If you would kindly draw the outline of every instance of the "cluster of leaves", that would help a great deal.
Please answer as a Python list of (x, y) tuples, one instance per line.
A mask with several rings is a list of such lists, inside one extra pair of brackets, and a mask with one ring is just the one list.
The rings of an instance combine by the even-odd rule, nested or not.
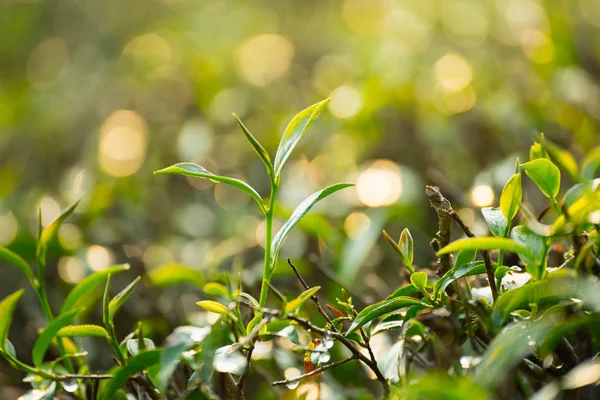
[[(305, 290), (290, 300), (270, 283), (282, 244), (292, 228), (318, 201), (350, 185), (337, 184), (312, 194), (301, 203), (277, 233), (273, 234), (273, 220), (282, 167), (305, 132), (327, 104), (327, 99), (297, 114), (285, 130), (274, 160), (238, 118), (241, 129), (266, 168), (271, 188), (267, 201), (245, 181), (213, 174), (193, 163), (180, 163), (156, 172), (197, 177), (234, 186), (252, 197), (265, 219), (266, 233), (263, 276), (258, 300), (244, 289), (240, 275), (204, 285), (204, 292), (214, 300), (198, 301), (198, 306), (220, 316), (212, 325), (177, 327), (160, 348), (144, 336), (142, 326), (120, 341), (112, 324), (116, 313), (131, 293), (139, 278), (110, 299), (110, 275), (128, 269), (125, 264), (97, 272), (75, 285), (56, 317), (47, 301), (44, 277), (47, 244), (77, 204), (70, 206), (54, 223), (39, 232), (37, 257), (38, 277), (21, 257), (7, 249), (0, 249), (0, 258), (23, 270), (37, 294), (48, 322), (32, 349), (33, 366), (19, 360), (7, 336), (21, 290), (0, 301), (0, 353), (12, 366), (25, 372), (33, 388), (24, 398), (52, 398), (60, 391), (70, 392), (74, 398), (125, 398), (126, 393), (143, 398), (246, 398), (245, 381), (252, 372), (253, 353), (259, 343), (287, 341), (304, 365), (304, 374), (271, 383), (294, 389), (302, 379), (313, 379), (342, 364), (358, 360), (381, 384), (375, 393), (398, 398), (467, 398), (520, 397), (553, 398), (563, 391), (576, 391), (593, 399), (600, 393), (592, 385), (600, 379), (600, 337), (597, 329), (600, 319), (599, 273), (600, 179), (594, 179), (600, 163), (599, 149), (587, 153), (580, 168), (571, 154), (542, 136), (531, 148), (529, 162), (516, 164), (515, 172), (503, 188), (499, 206), (481, 209), (492, 235), (476, 238), (437, 188), (428, 188), (429, 199), (439, 218), (439, 232), (431, 244), (439, 257), (436, 275), (415, 264), (413, 238), (406, 228), (397, 242), (384, 232), (385, 237), (399, 255), (410, 281), (381, 301), (358, 310), (343, 287), (336, 305), (321, 306), (318, 286), (310, 287), (288, 259), (290, 265)], [(91, 374), (83, 353), (71, 339), (80, 336), (103, 337), (113, 350), (116, 366), (104, 375)], [(523, 171), (548, 200), (548, 207), (536, 215), (523, 200)], [(103, 325), (82, 324), (84, 312), (102, 295), (93, 296), (104, 284)], [(375, 335), (387, 335), (393, 344), (379, 359), (370, 342)], [(188, 272), (172, 267), (153, 273), (169, 275), (169, 285)], [(326, 322), (319, 325), (304, 315), (311, 302)], [(561, 197), (561, 168), (575, 183)], [(452, 220), (468, 237), (451, 242)], [(46, 363), (48, 347), (55, 346), (61, 357)], [(277, 297), (279, 308), (267, 308), (268, 293)], [(332, 355), (346, 352), (347, 356), (332, 362)], [(334, 345), (343, 351), (334, 353)]]
[[(21, 270), (26, 276), (37, 295), (47, 323), (40, 329), (38, 337), (33, 346), (31, 357), (33, 366), (20, 360), (8, 338), (12, 320), (17, 305), (25, 290), (21, 289), (3, 299), (0, 303), (0, 354), (15, 368), (27, 373), (25, 381), (31, 383), (32, 389), (22, 399), (53, 399), (62, 390), (78, 398), (112, 398), (112, 394), (119, 388), (119, 382), (128, 379), (132, 374), (131, 368), (137, 365), (152, 352), (140, 358), (140, 349), (152, 350), (154, 346), (149, 339), (144, 338), (141, 327), (119, 342), (115, 333), (114, 324), (115, 315), (130, 295), (139, 281), (140, 276), (111, 299), (109, 292), (111, 275), (129, 270), (128, 264), (116, 265), (94, 273), (82, 280), (73, 287), (63, 302), (58, 315), (54, 313), (48, 301), (45, 277), (47, 251), (49, 243), (53, 240), (61, 225), (74, 212), (78, 201), (67, 208), (46, 229), (39, 225), (36, 256), (37, 266), (37, 277), (31, 266), (21, 256), (6, 248), (0, 246), (0, 258)], [(90, 373), (90, 369), (86, 361), (87, 352), (80, 349), (74, 338), (97, 337), (104, 339), (112, 347), (117, 366), (107, 374), (99, 375)], [(90, 309), (102, 298), (103, 325), (84, 323)], [(50, 347), (54, 347), (61, 356), (51, 361), (46, 361), (47, 353)], [(135, 379), (145, 379), (140, 376)]]

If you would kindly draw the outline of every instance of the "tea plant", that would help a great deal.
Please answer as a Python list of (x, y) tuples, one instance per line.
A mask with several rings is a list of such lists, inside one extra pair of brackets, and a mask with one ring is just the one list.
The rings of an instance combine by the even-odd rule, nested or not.
[[(37, 274), (20, 255), (0, 247), (0, 258), (22, 270), (32, 285), (47, 321), (32, 349), (33, 366), (19, 360), (8, 337), (12, 317), (23, 289), (0, 301), (0, 354), (15, 368), (24, 372), (33, 389), (23, 399), (77, 398), (106, 399), (131, 397), (161, 399), (265, 398), (269, 393), (246, 384), (254, 373), (268, 380), (272, 398), (279, 398), (305, 380), (320, 379), (331, 370), (357, 360), (366, 376), (377, 381), (377, 386), (358, 385), (343, 392), (338, 398), (370, 396), (404, 399), (579, 398), (598, 399), (600, 376), (600, 270), (598, 230), (600, 226), (600, 179), (595, 177), (600, 166), (600, 148), (587, 153), (579, 166), (572, 154), (542, 136), (530, 149), (529, 162), (516, 161), (515, 171), (505, 185), (497, 206), (480, 209), (491, 235), (477, 238), (438, 187), (426, 186), (426, 194), (438, 220), (438, 231), (430, 244), (437, 258), (436, 272), (416, 263), (412, 234), (405, 228), (396, 242), (385, 230), (383, 236), (396, 252), (409, 280), (386, 298), (359, 310), (346, 288), (340, 287), (336, 305), (320, 303), (319, 286), (310, 286), (289, 258), (287, 262), (304, 290), (290, 300), (271, 283), (281, 247), (292, 228), (319, 201), (351, 184), (336, 184), (311, 195), (300, 204), (277, 233), (272, 232), (282, 167), (305, 132), (327, 104), (327, 100), (311, 106), (294, 117), (284, 132), (274, 160), (237, 117), (238, 124), (266, 168), (271, 190), (266, 200), (248, 184), (238, 179), (215, 175), (193, 163), (179, 163), (155, 173), (197, 177), (234, 186), (254, 198), (266, 225), (263, 273), (258, 300), (243, 287), (240, 274), (203, 285), (208, 298), (197, 305), (220, 316), (216, 322), (202, 326), (178, 326), (159, 348), (144, 335), (142, 326), (121, 340), (116, 335), (113, 320), (139, 281), (139, 277), (111, 299), (110, 276), (128, 269), (124, 264), (94, 273), (75, 285), (56, 315), (47, 300), (45, 276), (47, 246), (76, 205), (69, 206), (49, 227), (39, 229), (37, 249)], [(259, 343), (267, 342), (286, 352), (305, 368), (302, 374), (279, 379), (263, 372), (252, 360)], [(91, 374), (83, 351), (71, 340), (82, 335), (104, 338), (112, 350), (116, 366), (105, 374)], [(84, 323), (83, 309), (89, 309), (104, 285), (102, 326)], [(197, 284), (199, 280), (182, 267), (160, 269), (165, 284), (175, 284), (187, 278)], [(533, 210), (522, 184), (528, 180), (548, 202), (542, 210)], [(375, 336), (386, 335), (391, 345), (378, 357), (372, 343)], [(561, 170), (574, 183), (561, 197)], [(309, 304), (322, 316), (324, 324), (310, 319)], [(60, 356), (50, 362), (46, 353), (53, 346)], [(277, 309), (267, 303), (269, 292), (278, 303)], [(283, 377), (282, 369), (274, 362), (275, 373)]]
[[(0, 259), (18, 268), (24, 273), (38, 297), (46, 322), (33, 346), (31, 357), (33, 366), (20, 360), (8, 338), (13, 315), (24, 290), (22, 288), (0, 301), (0, 355), (6, 359), (12, 367), (27, 373), (24, 381), (30, 383), (33, 389), (21, 399), (54, 399), (62, 390), (79, 399), (97, 398), (99, 381), (110, 379), (113, 383), (117, 377), (126, 373), (128, 365), (134, 365), (138, 358), (137, 351), (131, 353), (131, 358), (127, 353), (133, 342), (145, 340), (140, 330), (119, 341), (116, 336), (113, 322), (115, 315), (134, 289), (140, 278), (136, 279), (111, 300), (109, 293), (110, 276), (128, 270), (128, 264), (112, 266), (86, 277), (73, 287), (64, 301), (58, 314), (54, 313), (48, 301), (46, 278), (46, 260), (48, 246), (54, 238), (63, 222), (71, 215), (79, 202), (75, 202), (61, 213), (48, 227), (42, 229), (40, 212), (36, 255), (37, 267), (37, 276), (32, 267), (19, 255), (4, 247), (0, 247)], [(112, 347), (117, 365), (109, 374), (92, 374), (86, 361), (87, 352), (83, 351), (72, 339), (79, 337), (101, 337)], [(104, 287), (103, 310), (103, 326), (82, 323), (84, 310), (89, 309), (102, 296), (102, 287)], [(147, 378), (138, 376), (131, 380), (131, 388), (137, 394), (154, 392), (143, 389), (146, 382), (139, 384)], [(50, 347), (56, 348), (61, 356), (51, 361), (47, 361), (47, 353)]]

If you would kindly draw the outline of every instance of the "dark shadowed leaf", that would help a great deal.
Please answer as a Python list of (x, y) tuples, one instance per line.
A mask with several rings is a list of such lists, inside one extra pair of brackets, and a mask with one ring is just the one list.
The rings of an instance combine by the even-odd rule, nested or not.
[(551, 328), (554, 323), (548, 319), (542, 319), (532, 323), (521, 323), (511, 325), (501, 331), (492, 341), (484, 353), (481, 362), (478, 364), (475, 379), (481, 385), (495, 388), (503, 382), (506, 374), (527, 355), (535, 350), (538, 344)]
[(35, 365), (39, 368), (42, 364), (48, 347), (59, 331), (62, 328), (69, 324), (72, 320), (82, 309), (76, 309), (74, 310), (70, 310), (65, 313), (60, 315), (50, 322), (48, 324), (40, 334), (33, 346), (32, 355), (32, 359)]
[(35, 280), (33, 272), (31, 268), (27, 262), (17, 254), (10, 250), (0, 245), (0, 259), (10, 263), (19, 268), (26, 276), (32, 284)]
[(114, 368), (110, 372), (113, 378), (103, 383), (98, 398), (100, 400), (107, 400), (112, 399), (115, 392), (126, 384), (128, 379), (137, 373), (141, 372), (159, 362), (160, 358), (161, 350), (147, 350), (149, 351), (142, 352), (131, 358), (129, 360), (124, 366)]

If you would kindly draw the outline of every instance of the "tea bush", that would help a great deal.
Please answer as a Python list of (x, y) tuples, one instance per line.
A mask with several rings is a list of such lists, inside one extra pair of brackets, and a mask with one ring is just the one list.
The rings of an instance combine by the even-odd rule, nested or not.
[[(590, 150), (579, 165), (572, 154), (541, 136), (531, 148), (528, 163), (516, 160), (515, 171), (505, 185), (497, 206), (480, 209), (492, 235), (477, 238), (438, 187), (426, 186), (428, 200), (439, 221), (438, 232), (429, 244), (438, 258), (435, 272), (415, 263), (413, 238), (406, 228), (397, 241), (384, 230), (383, 235), (397, 253), (408, 282), (380, 301), (359, 308), (348, 287), (337, 287), (337, 304), (324, 304), (319, 297), (319, 287), (308, 283), (291, 261), (279, 262), (279, 253), (289, 232), (317, 202), (352, 184), (336, 184), (310, 195), (296, 208), (276, 234), (273, 227), (282, 168), (303, 135), (328, 103), (326, 99), (297, 114), (286, 128), (273, 162), (267, 151), (236, 116), (240, 128), (265, 167), (271, 188), (267, 201), (247, 182), (215, 174), (186, 161), (155, 172), (202, 178), (238, 188), (255, 200), (266, 226), (263, 274), (258, 299), (245, 289), (240, 274), (232, 274), (203, 286), (208, 299), (198, 302), (198, 306), (219, 316), (213, 324), (178, 326), (160, 347), (144, 335), (143, 323), (126, 337), (117, 337), (113, 320), (140, 280), (140, 276), (115, 295), (111, 295), (111, 277), (129, 268), (121, 264), (92, 274), (73, 287), (57, 313), (49, 304), (45, 277), (47, 250), (61, 225), (78, 205), (70, 205), (53, 223), (37, 232), (36, 270), (15, 252), (0, 247), (0, 258), (18, 268), (26, 276), (37, 295), (46, 322), (33, 346), (30, 365), (20, 359), (9, 339), (12, 318), (24, 290), (18, 290), (0, 301), (0, 353), (14, 368), (23, 372), (31, 389), (22, 399), (74, 398), (79, 399), (148, 398), (155, 399), (276, 398), (308, 395), (292, 392), (303, 380), (325, 380), (330, 391), (311, 395), (323, 398), (476, 399), (507, 398), (598, 398), (600, 374), (600, 291), (599, 276), (600, 179), (595, 178), (600, 162), (600, 150)], [(101, 374), (90, 370), (79, 337), (98, 337), (110, 346), (115, 367)], [(292, 268), (303, 291), (288, 299), (271, 282), (276, 268)], [(152, 281), (173, 284), (195, 279), (192, 272), (180, 266), (169, 266), (153, 271)], [(284, 372), (277, 363), (255, 357), (259, 346), (270, 346), (290, 363), (303, 366), (303, 373)], [(522, 188), (523, 179), (530, 179), (548, 201), (544, 210), (532, 209)], [(102, 325), (89, 324), (86, 313), (101, 297)], [(360, 364), (351, 371), (352, 380), (336, 374), (336, 370)], [(561, 191), (561, 174), (567, 174), (575, 184)], [(390, 345), (377, 352), (374, 343), (383, 336)], [(457, 229), (464, 238), (452, 241), (453, 229)]]

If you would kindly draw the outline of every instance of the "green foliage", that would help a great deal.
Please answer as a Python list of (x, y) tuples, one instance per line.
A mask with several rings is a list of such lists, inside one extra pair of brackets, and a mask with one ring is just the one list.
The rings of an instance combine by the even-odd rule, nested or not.
[[(130, 269), (127, 264), (110, 267), (86, 276), (69, 291), (56, 317), (48, 300), (45, 276), (48, 245), (78, 203), (73, 204), (45, 229), (40, 226), (36, 253), (39, 268), (37, 278), (23, 256), (0, 246), (0, 259), (15, 266), (26, 275), (38, 297), (46, 320), (32, 349), (33, 366), (21, 361), (7, 337), (22, 289), (0, 301), (0, 354), (15, 368), (28, 374), (25, 380), (32, 384), (31, 396), (82, 398), (99, 387), (98, 399), (122, 398), (126, 395), (154, 399), (246, 397), (248, 389), (260, 397), (258, 386), (245, 384), (258, 368), (280, 374), (296, 365), (305, 367), (301, 377), (272, 382), (276, 386), (292, 388), (333, 368), (357, 368), (357, 359), (380, 383), (374, 394), (400, 399), (495, 398), (509, 389), (528, 399), (540, 387), (539, 396), (577, 389), (597, 381), (597, 355), (600, 350), (599, 244), (600, 180), (594, 178), (600, 164), (597, 149), (586, 154), (580, 167), (572, 153), (543, 137), (530, 148), (530, 162), (518, 165), (502, 189), (498, 207), (485, 207), (480, 210), (493, 236), (476, 237), (468, 225), (440, 191), (429, 201), (438, 218), (437, 234), (430, 246), (437, 250), (437, 271), (427, 263), (419, 265), (429, 247), (416, 245), (408, 229), (403, 229), (397, 243), (385, 230), (382, 234), (402, 262), (404, 283), (383, 293), (379, 284), (371, 299), (346, 283), (343, 266), (320, 266), (324, 275), (335, 283), (336, 299), (318, 286), (312, 286), (301, 276), (312, 263), (288, 261), (302, 288), (292, 295), (277, 285), (286, 274), (274, 275), (284, 240), (315, 204), (352, 184), (336, 183), (309, 196), (292, 211), (277, 233), (273, 231), (282, 168), (306, 131), (326, 106), (328, 99), (303, 110), (291, 120), (281, 138), (273, 164), (267, 151), (235, 114), (235, 120), (266, 169), (270, 191), (266, 200), (250, 185), (237, 179), (216, 175), (193, 163), (178, 163), (155, 173), (198, 177), (233, 186), (254, 198), (264, 218), (265, 236), (262, 276), (239, 259), (228, 270), (200, 269), (173, 263), (152, 268), (144, 275), (155, 291), (177, 290), (170, 286), (192, 283), (189, 289), (210, 298), (197, 301), (196, 317), (191, 322), (202, 326), (177, 326), (164, 342), (158, 340), (160, 324), (131, 322), (132, 332), (120, 339), (114, 319), (144, 277), (138, 276), (111, 297), (114, 276)], [(91, 374), (81, 347), (88, 340), (70, 340), (90, 336), (112, 350), (115, 366), (104, 375)], [(534, 209), (522, 186), (521, 168), (548, 199), (554, 212)], [(86, 323), (82, 309), (91, 310), (104, 284), (101, 325)], [(274, 360), (254, 357), (262, 342), (286, 357)], [(369, 220), (376, 234), (396, 214), (383, 212)], [(375, 335), (386, 335), (384, 355), (376, 354), (371, 341)], [(559, 199), (562, 169), (575, 183)], [(318, 250), (327, 261), (331, 255), (325, 238), (319, 237)], [(455, 225), (468, 237), (453, 241)], [(260, 285), (260, 298), (254, 298), (253, 279)], [(596, 375), (585, 382), (578, 376), (593, 371)], [(343, 377), (333, 376), (337, 386), (347, 384)], [(52, 345), (59, 355), (48, 361)], [(318, 234), (336, 229), (311, 229)], [(365, 282), (376, 280), (371, 273)], [(345, 353), (349, 358), (335, 359)], [(271, 309), (269, 300), (278, 305)]]
[(271, 246), (271, 254), (273, 258), (272, 264), (274, 269), (279, 251), (286, 237), (292, 229), (298, 222), (316, 203), (325, 198), (338, 191), (354, 185), (345, 183), (343, 184), (336, 184), (313, 194), (306, 198), (294, 211), (290, 217), (281, 228), (273, 239)]
[(96, 297), (94, 294), (99, 287), (104, 283), (109, 275), (115, 274), (129, 269), (131, 267), (127, 264), (121, 264), (96, 272), (80, 281), (69, 293), (63, 304), (61, 311), (61, 315), (76, 308), (91, 306)]
[(19, 300), (22, 296), (24, 291), (21, 289), (3, 299), (0, 303), (0, 349), (3, 352), (7, 352), (7, 344), (8, 335), (12, 321), (13, 315), (17, 304)]
[(560, 171), (553, 163), (548, 160), (543, 158), (540, 158), (520, 165), (528, 176), (532, 179), (545, 196), (549, 198), (556, 198), (560, 189)]
[(518, 243), (513, 240), (505, 238), (487, 237), (480, 237), (478, 238), (470, 238), (458, 240), (441, 249), (437, 254), (440, 255), (451, 253), (458, 251), (479, 250), (495, 250), (495, 249), (513, 252), (527, 257), (533, 259), (534, 257), (530, 250), (523, 245)]
[(50, 322), (40, 334), (33, 347), (32, 354), (32, 359), (36, 367), (41, 367), (44, 357), (49, 346), (52, 341), (60, 330), (71, 322), (73, 319), (82, 309), (73, 309), (75, 310), (70, 310), (58, 316), (57, 318)]
[(258, 192), (248, 184), (238, 179), (227, 177), (219, 176), (211, 173), (202, 167), (198, 165), (188, 162), (182, 162), (154, 172), (157, 174), (165, 174), (182, 175), (207, 179), (213, 182), (220, 183), (225, 183), (243, 191), (252, 197), (257, 203), (260, 210), (264, 213), (266, 213), (262, 199)]
[(320, 114), (329, 101), (329, 99), (326, 99), (307, 108), (296, 115), (288, 124), (282, 137), (275, 157), (274, 166), (274, 177), (275, 181), (279, 181), (282, 168), (301, 138), (308, 128)]

